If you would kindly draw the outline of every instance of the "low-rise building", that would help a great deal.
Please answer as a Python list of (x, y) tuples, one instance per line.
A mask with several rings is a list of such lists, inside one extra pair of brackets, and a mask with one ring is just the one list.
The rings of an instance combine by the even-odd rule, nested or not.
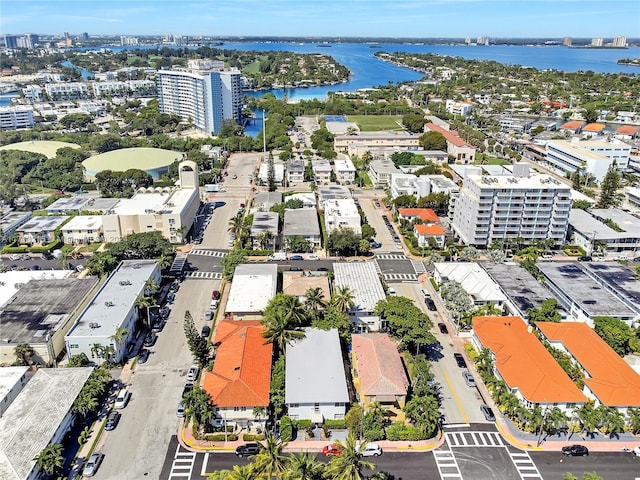
[(414, 227), (414, 234), (417, 239), (419, 247), (424, 247), (431, 246), (430, 241), (437, 247), (442, 248), (445, 246), (446, 232), (441, 226), (433, 224), (416, 224)]
[(445, 107), (448, 113), (461, 116), (466, 117), (471, 114), (474, 105), (469, 102), (463, 102), (465, 101), (460, 102), (448, 99), (445, 103)]
[(317, 204), (316, 197), (314, 193), (310, 192), (311, 193), (297, 193), (287, 196), (287, 200), (300, 200), (303, 204), (303, 208), (316, 208)]
[(350, 401), (347, 386), (341, 347), (337, 329), (323, 330), (312, 328), (305, 328), (305, 338), (296, 340), (292, 343), (286, 346), (285, 402), (288, 410), (289, 417), (294, 420), (310, 420), (316, 424), (321, 424), (325, 419), (332, 420), (343, 419), (346, 412), (346, 406)]
[(402, 131), (381, 131), (377, 132), (360, 132), (354, 135), (336, 135), (334, 139), (334, 149), (339, 152), (344, 152), (351, 156), (355, 155), (360, 156), (366, 152), (381, 149), (388, 149), (398, 151), (417, 150), (419, 147), (419, 142), (420, 136)]
[(279, 235), (279, 227), (280, 221), (279, 214), (275, 212), (261, 211), (253, 214), (253, 221), (251, 227), (251, 233), (250, 238), (254, 249), (262, 248), (275, 250), (278, 243)]
[(286, 172), (287, 180), (290, 185), (296, 185), (300, 184), (304, 182), (304, 178), (305, 164), (303, 160), (297, 160), (293, 159), (288, 162), (286, 168)]
[(234, 320), (258, 319), (262, 317), (262, 313), (268, 304), (277, 292), (277, 279), (278, 273), (276, 264), (241, 264), (236, 267), (227, 302), (224, 311)]
[(35, 457), (50, 444), (62, 443), (76, 421), (74, 403), (92, 372), (92, 367), (75, 368), (39, 369), (29, 381), (0, 418), (0, 477), (4, 480), (33, 480), (45, 477), (45, 473), (36, 466)]
[(257, 194), (256, 194), (253, 200), (253, 206), (256, 210), (264, 212), (269, 212), (273, 206), (283, 202), (283, 196), (281, 192), (262, 192)]
[(336, 159), (334, 162), (334, 170), (336, 175), (336, 179), (338, 183), (349, 185), (355, 183), (356, 172), (356, 168), (351, 160), (347, 158), (348, 159)]
[(324, 205), (324, 209), (325, 227), (328, 235), (338, 229), (351, 229), (356, 235), (361, 235), (361, 218), (359, 214), (358, 209), (353, 199), (346, 199), (344, 200), (334, 200), (326, 201)]
[(440, 219), (436, 213), (432, 209), (426, 208), (398, 208), (398, 218), (407, 221), (412, 222), (417, 219), (421, 222), (426, 223), (439, 223)]
[[(284, 174), (285, 168), (284, 164), (278, 163), (274, 163), (273, 168), (273, 179), (276, 185), (283, 185), (285, 175)], [(264, 162), (260, 164), (258, 175), (258, 179), (261, 185), (267, 185), (269, 181), (269, 162)]]
[(8, 366), (6, 367), (0, 367), (0, 417), (2, 416), (8, 407), (15, 399), (25, 386), (28, 380), (27, 374), (30, 367), (22, 366)]
[(329, 160), (323, 159), (312, 160), (312, 168), (314, 175), (314, 183), (317, 185), (326, 185), (330, 183), (331, 179), (332, 167)]
[(374, 333), (352, 334), (352, 374), (355, 388), (361, 401), (366, 411), (370, 404), (376, 402), (384, 409), (390, 411), (396, 416), (402, 416), (408, 390), (410, 384), (402, 360), (395, 344), (387, 334)]
[(560, 126), (558, 129), (559, 133), (579, 134), (582, 130), (584, 123), (580, 121), (568, 121)]
[(48, 215), (69, 215), (74, 213), (79, 214), (82, 210), (87, 210), (87, 206), (90, 200), (90, 197), (76, 196), (71, 197), (64, 197), (60, 198), (55, 201), (45, 209)]
[(33, 111), (33, 107), (18, 105), (16, 106), (10, 106), (0, 107), (0, 129), (5, 130), (9, 130), (26, 128), (30, 128), (35, 125), (35, 121)]
[(84, 353), (91, 362), (98, 363), (111, 358), (116, 364), (128, 355), (128, 343), (137, 336), (139, 313), (135, 300), (146, 293), (145, 281), (152, 280), (159, 284), (161, 279), (160, 269), (155, 260), (125, 260), (113, 271), (81, 313), (65, 337), (66, 348), (69, 356)]
[(425, 127), (425, 131), (432, 131), (440, 133), (445, 137), (447, 144), (447, 152), (450, 156), (454, 157), (455, 161), (465, 164), (469, 164), (473, 162), (475, 157), (476, 149), (475, 147), (462, 139), (457, 132), (451, 131), (433, 123), (427, 123)]
[(347, 187), (338, 185), (325, 185), (323, 186), (319, 186), (317, 190), (318, 198), (318, 205), (320, 209), (324, 209), (326, 202), (332, 200), (336, 200), (351, 199), (352, 197), (351, 193)]
[(640, 280), (631, 265), (613, 261), (606, 261), (604, 262), (580, 262), (583, 271), (604, 288), (619, 300), (636, 313), (638, 319), (640, 319)]
[(583, 392), (586, 397), (595, 401), (595, 407), (601, 405), (618, 409), (622, 413), (627, 413), (628, 408), (640, 408), (640, 375), (636, 372), (593, 330), (583, 323), (577, 322), (565, 322), (561, 323), (545, 322), (537, 322), (536, 327), (542, 334), (544, 339), (553, 347), (567, 353), (584, 372), (584, 385)]
[(383, 326), (379, 317), (373, 315), (378, 302), (387, 298), (381, 283), (380, 278), (373, 262), (342, 262), (333, 264), (334, 270), (334, 287), (347, 287), (353, 294), (354, 305), (349, 310), (350, 319), (354, 323), (357, 332), (379, 331)]
[(69, 244), (89, 244), (103, 241), (102, 220), (102, 216), (90, 215), (79, 215), (73, 217), (69, 222), (64, 225), (62, 232), (64, 243)]
[(320, 248), (322, 245), (322, 238), (318, 216), (318, 214), (315, 208), (303, 208), (299, 209), (286, 209), (284, 216), (283, 238), (284, 244), (288, 246), (292, 237), (301, 237), (308, 241), (313, 248)]
[(56, 237), (56, 230), (70, 219), (66, 216), (35, 216), (30, 218), (27, 222), (16, 229), (21, 243), (30, 244), (45, 244), (53, 241)]
[(87, 84), (80, 82), (67, 82), (63, 83), (47, 83), (45, 86), (45, 90), (50, 100), (54, 101), (73, 100), (89, 98), (91, 96), (89, 92)]
[[(640, 247), (640, 219), (628, 213), (618, 209), (593, 209), (585, 210), (572, 208), (569, 219), (569, 232), (573, 243), (580, 246), (589, 254), (602, 248), (609, 254), (624, 256), (628, 254), (633, 257)], [(611, 226), (616, 225), (616, 230)]]
[(411, 195), (420, 198), (429, 194), (430, 188), (430, 183), (428, 179), (423, 176), (418, 177), (412, 174), (399, 173), (397, 174), (392, 174), (389, 185), (392, 200), (400, 196)]
[(306, 300), (306, 294), (311, 289), (319, 288), (322, 294), (322, 300), (327, 303), (329, 302), (331, 297), (328, 276), (321, 272), (291, 271), (284, 271), (282, 275), (282, 293), (297, 297), (303, 305)]
[(434, 264), (434, 268), (433, 279), (440, 285), (453, 281), (459, 283), (477, 306), (492, 304), (498, 309), (502, 309), (507, 299), (505, 295), (498, 286), (491, 279), (484, 269), (482, 269), (478, 263), (472, 262), (445, 262)]
[(628, 125), (623, 125), (616, 129), (614, 133), (614, 138), (621, 140), (632, 140), (637, 137), (638, 132), (638, 128), (634, 126)]
[(591, 123), (584, 126), (581, 133), (583, 138), (592, 138), (602, 136), (606, 127), (606, 124), (598, 123)]
[(13, 211), (10, 209), (7, 210), (3, 208), (3, 213), (0, 217), (0, 243), (6, 243), (13, 235), (13, 234), (33, 216), (32, 212)]
[[(249, 427), (263, 427), (268, 416), (266, 412), (269, 406), (269, 400), (271, 377), (272, 344), (265, 342), (263, 335), (265, 328), (258, 320), (235, 321), (223, 320), (216, 326), (216, 334), (212, 344), (216, 346), (216, 359), (211, 372), (205, 372), (203, 376), (202, 388), (209, 394), (215, 407), (215, 423), (232, 426)], [(262, 407), (265, 413), (261, 415), (255, 415), (254, 411), (255, 407)]]
[(400, 174), (403, 172), (397, 167), (396, 167), (392, 160), (388, 158), (376, 158), (370, 162), (368, 169), (370, 179), (375, 186), (389, 186), (393, 175), (396, 174)]
[(473, 327), (472, 342), (478, 352), (487, 347), (494, 360), (494, 373), (498, 379), (505, 382), (509, 391), (517, 397), (526, 408), (540, 407), (544, 409), (557, 407), (569, 414), (576, 408), (586, 403), (587, 399), (533, 333), (529, 331), (524, 321), (518, 317), (475, 317), (472, 321)]

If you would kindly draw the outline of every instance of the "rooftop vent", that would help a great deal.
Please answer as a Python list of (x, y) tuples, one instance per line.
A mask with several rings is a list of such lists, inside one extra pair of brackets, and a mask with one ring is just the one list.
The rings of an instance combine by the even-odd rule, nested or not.
[(100, 326), (99, 324), (95, 322), (91, 322), (90, 324), (89, 322), (89, 328), (94, 329), (99, 328)]
[(109, 301), (105, 301), (104, 304), (105, 306), (110, 307), (114, 305), (113, 302)]

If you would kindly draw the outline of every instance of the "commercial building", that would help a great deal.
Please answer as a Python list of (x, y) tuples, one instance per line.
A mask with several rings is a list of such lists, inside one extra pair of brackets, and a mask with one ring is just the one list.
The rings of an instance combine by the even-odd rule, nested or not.
[[(160, 270), (155, 260), (125, 260), (113, 271), (88, 304), (80, 314), (65, 338), (68, 355), (71, 356), (83, 353), (94, 363), (99, 363), (109, 358), (119, 362), (128, 355), (128, 344), (137, 335), (139, 314), (135, 300), (146, 292), (145, 281), (154, 280), (159, 284), (161, 279)], [(118, 332), (124, 332), (122, 340), (116, 340)], [(100, 345), (102, 349), (96, 349), (95, 345)]]
[(563, 370), (534, 334), (529, 331), (524, 321), (518, 317), (476, 317), (472, 319), (473, 327), (472, 342), (478, 352), (485, 348), (489, 349), (494, 360), (494, 375), (505, 382), (509, 391), (517, 397), (526, 408), (540, 407), (549, 408), (557, 407), (569, 414), (576, 408), (586, 403), (587, 399)]
[(356, 331), (361, 332), (379, 331), (383, 326), (379, 317), (373, 315), (376, 306), (379, 301), (387, 299), (381, 283), (379, 275), (373, 262), (343, 262), (333, 264), (334, 272), (334, 287), (347, 287), (353, 294), (354, 305), (349, 310), (351, 320), (355, 325)]
[(336, 175), (336, 179), (338, 183), (350, 185), (355, 182), (356, 173), (356, 169), (352, 161), (348, 159), (336, 159), (334, 162), (334, 170)]
[(232, 319), (237, 320), (256, 319), (262, 317), (262, 313), (270, 301), (277, 294), (277, 281), (278, 273), (276, 264), (241, 264), (236, 267), (228, 299), (225, 308), (225, 312), (231, 315)]
[(543, 262), (535, 264), (543, 275), (546, 286), (558, 301), (569, 314), (569, 318), (574, 321), (586, 322), (590, 327), (594, 327), (594, 317), (601, 316), (607, 316), (617, 318), (632, 326), (640, 317), (637, 312), (618, 298), (607, 288), (588, 274), (578, 262)]
[(351, 156), (355, 155), (360, 156), (369, 151), (382, 149), (387, 150), (400, 151), (415, 150), (419, 150), (419, 135), (414, 135), (410, 133), (402, 131), (383, 131), (379, 132), (360, 132), (355, 135), (336, 135), (334, 139), (334, 149), (339, 152), (344, 152)]
[(571, 207), (571, 198), (570, 187), (547, 175), (531, 175), (528, 164), (515, 163), (512, 175), (482, 175), (481, 167), (466, 167), (462, 188), (456, 199), (453, 213), (452, 228), (465, 244), (487, 247), (492, 241), (516, 238), (522, 238), (526, 242), (552, 240), (560, 244), (565, 240)]
[(157, 75), (158, 91), (161, 112), (177, 114), (182, 117), (184, 121), (190, 121), (199, 129), (211, 134), (218, 135), (224, 120), (233, 120), (239, 124), (241, 120), (243, 97), (241, 83), (241, 72), (235, 69), (225, 70), (222, 62), (199, 60), (189, 60), (188, 69), (172, 70), (160, 70)]
[(502, 309), (507, 299), (505, 295), (495, 283), (490, 278), (486, 272), (478, 263), (468, 262), (445, 262), (434, 264), (434, 268), (433, 279), (440, 285), (453, 281), (459, 283), (465, 291), (471, 298), (475, 305), (480, 306), (492, 303), (497, 309)]
[(475, 147), (462, 139), (457, 132), (449, 130), (433, 123), (427, 123), (425, 126), (425, 131), (433, 131), (442, 134), (446, 140), (447, 144), (447, 153), (454, 158), (456, 162), (467, 164), (472, 163), (475, 157), (476, 149)]
[(297, 340), (286, 346), (285, 400), (290, 418), (294, 420), (310, 420), (317, 425), (323, 423), (324, 419), (335, 420), (343, 419), (346, 412), (346, 406), (350, 401), (347, 386), (341, 347), (337, 329), (323, 330), (312, 328), (304, 328), (305, 338)]
[(542, 334), (544, 339), (549, 342), (551, 346), (558, 349), (571, 356), (574, 363), (580, 367), (584, 373), (584, 385), (583, 392), (586, 397), (595, 401), (595, 406), (603, 405), (607, 407), (615, 408), (626, 414), (628, 408), (640, 408), (640, 375), (636, 372), (593, 330), (583, 323), (575, 322), (554, 323), (550, 322), (537, 322), (536, 327)]
[[(607, 254), (623, 257), (627, 255), (634, 257), (640, 248), (640, 219), (628, 213), (618, 209), (572, 209), (569, 218), (569, 232), (572, 243), (581, 247), (589, 254), (603, 248)], [(611, 228), (612, 224), (616, 225), (617, 229)]]
[(359, 214), (358, 209), (353, 199), (345, 199), (343, 200), (329, 200), (325, 202), (324, 207), (325, 228), (328, 236), (337, 229), (347, 229), (352, 230), (356, 235), (361, 235), (361, 218)]
[(35, 126), (35, 121), (33, 113), (33, 107), (29, 106), (7, 106), (3, 107), (0, 107), (0, 129), (4, 130), (8, 130), (25, 128), (29, 128)]
[[(213, 343), (217, 348), (212, 372), (204, 372), (202, 387), (210, 396), (215, 409), (215, 423), (233, 426), (248, 427), (263, 426), (268, 416), (266, 412), (269, 406), (272, 354), (272, 343), (266, 343), (262, 334), (266, 329), (257, 321), (244, 321), (240, 322), (224, 320), (217, 325)], [(255, 407), (262, 407), (266, 413), (256, 416), (254, 413)]]
[(365, 411), (371, 403), (377, 402), (382, 408), (391, 412), (396, 416), (402, 416), (408, 390), (410, 384), (401, 358), (395, 344), (387, 334), (370, 333), (352, 335), (352, 374), (354, 385), (359, 397), (359, 401), (363, 403)]
[(319, 223), (318, 214), (315, 208), (303, 208), (301, 209), (286, 209), (284, 216), (283, 239), (285, 245), (288, 246), (289, 242), (292, 237), (301, 237), (308, 241), (313, 248), (322, 248), (322, 237)]
[(36, 466), (35, 457), (50, 444), (63, 443), (65, 435), (69, 432), (75, 421), (76, 416), (73, 405), (93, 370), (89, 367), (77, 368), (39, 369), (9, 406), (0, 418), (0, 475), (3, 480), (32, 480), (43, 478), (45, 474)]
[(115, 242), (132, 233), (139, 233), (157, 231), (161, 232), (164, 238), (177, 243), (184, 242), (187, 234), (194, 221), (200, 206), (199, 184), (197, 166), (195, 162), (186, 161), (179, 164), (178, 171), (180, 186), (172, 188), (168, 187), (141, 189), (130, 199), (122, 199), (112, 208), (105, 213), (102, 218), (103, 222), (104, 240), (108, 242)]
[(564, 173), (573, 173), (577, 170), (584, 174), (592, 175), (596, 182), (600, 183), (603, 179), (614, 160), (619, 171), (627, 170), (631, 150), (631, 146), (617, 140), (606, 141), (602, 140), (568, 141), (560, 140), (552, 140), (547, 143), (546, 161)]
[(275, 250), (276, 246), (279, 242), (279, 230), (280, 218), (277, 212), (257, 212), (253, 214), (253, 221), (251, 227), (251, 233), (250, 237), (252, 242), (253, 249), (263, 248)]
[(102, 224), (103, 226), (103, 217), (95, 215), (78, 215), (73, 217), (66, 223), (62, 229), (63, 240), (65, 244), (89, 244), (103, 241), (104, 238)]
[(95, 290), (98, 282), (97, 277), (74, 278), (70, 277), (70, 271), (24, 271), (6, 272), (0, 275), (3, 286), (0, 309), (1, 327), (3, 340), (0, 344), (0, 365), (11, 365), (16, 359), (14, 348), (20, 344), (29, 344), (34, 352), (31, 358), (32, 364), (54, 365), (65, 349), (65, 336), (73, 325), (74, 320)]

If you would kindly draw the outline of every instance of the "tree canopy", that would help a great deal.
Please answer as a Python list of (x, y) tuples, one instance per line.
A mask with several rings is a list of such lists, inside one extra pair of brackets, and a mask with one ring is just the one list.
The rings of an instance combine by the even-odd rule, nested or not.
[(414, 346), (417, 351), (422, 346), (436, 343), (436, 339), (430, 330), (433, 324), (430, 318), (424, 313), (408, 298), (399, 296), (390, 296), (385, 300), (381, 300), (377, 305), (375, 309), (375, 314), (380, 316), (387, 322), (389, 333), (400, 341), (401, 347), (408, 349)]

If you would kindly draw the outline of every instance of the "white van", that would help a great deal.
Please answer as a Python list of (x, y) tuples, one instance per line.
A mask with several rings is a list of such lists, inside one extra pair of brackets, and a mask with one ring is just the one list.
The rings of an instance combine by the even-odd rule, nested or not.
[(287, 257), (286, 252), (276, 252), (269, 256), (269, 260), (279, 261), (283, 261), (287, 260)]

